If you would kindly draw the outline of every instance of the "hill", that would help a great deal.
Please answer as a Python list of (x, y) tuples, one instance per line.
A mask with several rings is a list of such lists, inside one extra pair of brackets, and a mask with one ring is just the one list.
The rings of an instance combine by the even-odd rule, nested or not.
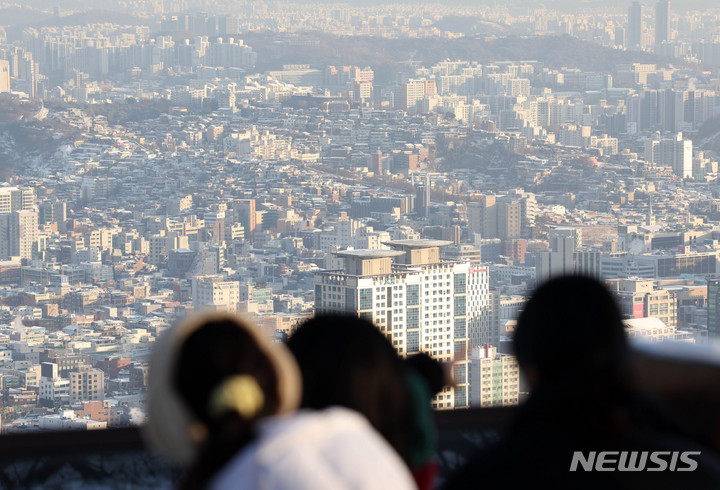
[(433, 38), (419, 39), (388, 39), (373, 37), (342, 37), (319, 33), (311, 33), (292, 35), (280, 35), (268, 32), (262, 33), (252, 32), (240, 36), (259, 54), (258, 71), (278, 69), (284, 64), (308, 63), (315, 68), (321, 68), (329, 64), (370, 66), (376, 71), (376, 79), (380, 84), (392, 81), (395, 73), (402, 70), (408, 59), (426, 66), (448, 59), (477, 61), (483, 63), (502, 60), (532, 60), (539, 61), (552, 68), (570, 67), (592, 72), (615, 73), (617, 65), (634, 62), (682, 65), (682, 60), (662, 58), (650, 53), (618, 50), (604, 47), (569, 36), (481, 36), (452, 39)]

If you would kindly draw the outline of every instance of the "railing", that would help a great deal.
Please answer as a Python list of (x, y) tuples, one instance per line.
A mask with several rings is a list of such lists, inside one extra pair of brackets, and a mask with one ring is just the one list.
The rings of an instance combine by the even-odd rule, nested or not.
[[(0, 436), (0, 488), (109, 488), (136, 489), (169, 487), (182, 473), (166, 461), (148, 451), (137, 427), (80, 432), (76, 431), (54, 432), (37, 431)], [(707, 436), (706, 442), (720, 449), (720, 357), (711, 349), (703, 353), (702, 349), (677, 350), (671, 355), (662, 352), (662, 346), (650, 346), (646, 348), (636, 348), (637, 383), (662, 399), (675, 411)], [(439, 432), (438, 457), (441, 479), (463, 464), (472, 453), (498, 439), (502, 430), (513, 418), (516, 408), (486, 408), (436, 412), (436, 424)]]
[[(181, 475), (181, 471), (147, 450), (138, 428), (124, 428), (92, 431), (36, 431), (23, 434), (14, 433), (0, 437), (0, 488), (111, 488), (136, 489), (168, 487)], [(475, 409), (453, 412), (438, 412), (436, 419), (440, 435), (438, 457), (442, 474), (453, 470), (465, 461), (465, 456), (498, 437), (498, 428), (510, 421), (514, 408), (494, 408), (490, 409)]]

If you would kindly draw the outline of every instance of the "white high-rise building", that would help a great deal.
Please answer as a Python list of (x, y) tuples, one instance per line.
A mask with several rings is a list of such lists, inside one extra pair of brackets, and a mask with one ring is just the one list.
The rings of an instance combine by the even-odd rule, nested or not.
[(675, 174), (682, 178), (692, 178), (693, 160), (693, 146), (691, 140), (683, 139), (680, 133), (678, 133), (678, 137), (675, 143), (675, 156), (673, 168)]
[(678, 132), (671, 138), (664, 138), (660, 139), (658, 134), (645, 142), (645, 157), (647, 161), (658, 164), (672, 167), (674, 173), (681, 178), (692, 178), (693, 166), (693, 145), (692, 140), (685, 139), (682, 132)]
[(319, 272), (315, 277), (315, 313), (350, 313), (373, 322), (388, 339), (401, 357), (423, 352), (443, 362), (454, 362), (455, 388), (446, 388), (433, 399), (433, 407), (440, 409), (465, 408), (469, 406), (468, 357), (471, 329), (489, 330), (491, 324), (488, 270), (466, 262), (441, 261), (438, 248), (452, 243), (436, 240), (398, 240), (387, 243), (393, 250), (349, 250), (336, 253), (344, 262), (344, 270)]
[(0, 213), (0, 256), (5, 258), (9, 257), (32, 258), (33, 249), (38, 239), (38, 214), (37, 210), (21, 210), (8, 213)]

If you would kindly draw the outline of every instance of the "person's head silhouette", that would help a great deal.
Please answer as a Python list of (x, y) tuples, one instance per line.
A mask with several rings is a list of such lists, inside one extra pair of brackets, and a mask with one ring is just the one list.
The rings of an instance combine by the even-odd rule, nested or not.
[(404, 365), (387, 338), (371, 323), (355, 316), (343, 315), (319, 315), (302, 324), (288, 341), (288, 347), (296, 359), (302, 375), (303, 387), (301, 407), (318, 410), (333, 406), (344, 406), (363, 414), (401, 455), (405, 455), (409, 404)]
[(533, 388), (549, 383), (556, 383), (562, 380), (573, 380), (585, 384), (608, 383), (615, 384), (627, 382), (630, 369), (630, 353), (620, 311), (613, 296), (605, 286), (596, 280), (582, 276), (564, 276), (548, 281), (537, 288), (518, 319), (513, 345), (519, 364)]

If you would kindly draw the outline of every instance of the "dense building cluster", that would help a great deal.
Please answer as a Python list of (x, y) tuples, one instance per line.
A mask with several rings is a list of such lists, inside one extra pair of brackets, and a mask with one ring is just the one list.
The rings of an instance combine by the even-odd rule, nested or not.
[[(715, 124), (720, 114), (718, 73), (677, 60), (618, 64), (611, 72), (593, 72), (531, 60), (400, 62), (392, 76), (377, 76), (372, 56), (360, 65), (262, 60), (240, 33), (267, 25), (276, 30), (322, 28), (330, 34), (387, 36), (463, 36), (436, 26), (446, 15), (472, 15), (532, 34), (563, 31), (606, 44), (690, 56), (714, 13), (676, 15), (663, 0), (658, 3), (653, 33), (647, 11), (634, 4), (628, 13), (587, 16), (543, 10), (512, 18), (503, 8), (441, 8), (433, 13), (409, 6), (368, 8), (315, 6), (301, 14), (288, 4), (242, 3), (240, 13), (205, 14), (172, 10), (177, 2), (138, 2), (115, 2), (148, 9), (148, 26), (97, 24), (25, 28), (16, 40), (0, 36), (0, 102), (14, 109), (0, 127), (0, 152), (23, 157), (0, 185), (0, 381), (3, 429), (92, 428), (141, 422), (149, 352), (160, 333), (192, 310), (220, 310), (246, 315), (268, 336), (280, 341), (315, 312), (347, 312), (373, 321), (403, 357), (421, 351), (453, 364), (456, 385), (441, 392), (432, 404), (440, 409), (516, 404), (525, 390), (508, 347), (518, 313), (535, 284), (563, 274), (585, 274), (605, 280), (619, 299), (631, 337), (701, 343), (720, 335), (720, 287), (716, 278), (720, 251), (720, 199)], [(57, 143), (42, 152), (22, 139), (27, 132), (42, 131), (42, 141)], [(279, 52), (302, 39), (277, 35)]]

